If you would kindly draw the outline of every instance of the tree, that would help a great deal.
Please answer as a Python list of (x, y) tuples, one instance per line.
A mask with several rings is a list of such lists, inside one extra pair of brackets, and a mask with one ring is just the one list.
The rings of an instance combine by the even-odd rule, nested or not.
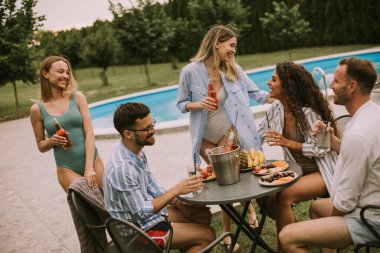
[(81, 56), (86, 62), (94, 64), (102, 69), (100, 76), (104, 86), (108, 86), (109, 84), (106, 72), (111, 63), (116, 59), (116, 53), (119, 46), (118, 42), (114, 36), (114, 32), (112, 28), (108, 22), (96, 21), (91, 32), (83, 39), (82, 44)]
[(40, 26), (40, 22), (44, 20), (44, 16), (35, 16), (33, 9), (36, 4), (37, 0), (22, 0), (21, 2), (16, 0), (0, 0), (0, 84), (2, 86), (12, 82), (15, 96), (16, 110), (16, 116), (19, 117), (19, 104), (17, 90), (16, 81), (21, 81), (27, 84), (34, 84), (36, 80), (36, 74), (37, 64), (36, 60), (37, 56), (36, 47), (38, 43), (35, 39), (35, 33)]
[(60, 55), (56, 40), (56, 35), (54, 32), (41, 30), (37, 32), (36, 36), (37, 42), (38, 40), (40, 44), (38, 48), (38, 49), (43, 57), (47, 57), (53, 55)]
[(272, 50), (273, 48), (277, 48), (269, 37), (269, 35), (264, 31), (259, 18), (263, 16), (265, 12), (272, 8), (272, 4), (270, 1), (254, 0), (242, 0), (243, 7), (249, 12), (248, 18), (248, 22), (250, 26), (242, 35), (238, 45), (240, 54), (259, 52)]
[(55, 44), (58, 49), (59, 55), (66, 56), (64, 57), (68, 58), (71, 64), (74, 69), (81, 65), (83, 61), (80, 55), (81, 48), (82, 44), (83, 35), (82, 33), (83, 29), (79, 30), (74, 28), (69, 30), (65, 31), (58, 32), (55, 39)]
[(243, 6), (240, 0), (233, 1), (227, 0), (191, 0), (188, 4), (188, 8), (190, 17), (189, 32), (189, 39), (191, 42), (190, 46), (192, 47), (192, 54), (194, 54), (201, 42), (202, 38), (209, 28), (217, 24), (233, 24), (237, 26), (239, 30), (243, 32), (250, 26), (248, 22), (248, 12)]
[(270, 38), (277, 42), (285, 48), (289, 50), (289, 59), (291, 59), (291, 51), (290, 49), (294, 47), (299, 43), (304, 40), (306, 34), (311, 32), (308, 21), (304, 20), (301, 16), (299, 9), (299, 4), (295, 4), (294, 6), (290, 8), (283, 2), (272, 2), (274, 7), (274, 12), (272, 13), (265, 12), (264, 17), (260, 18), (262, 24), (264, 29), (267, 30), (270, 35)]
[(154, 57), (161, 56), (165, 56), (168, 51), (169, 45), (174, 35), (174, 29), (170, 18), (166, 14), (162, 6), (158, 3), (154, 4), (152, 0), (138, 0), (138, 8), (125, 9), (120, 4), (116, 5), (111, 3), (111, 8), (110, 8), (114, 15), (114, 26), (116, 30), (116, 36), (124, 49), (131, 55), (140, 58), (144, 64), (148, 85), (152, 85), (149, 74), (148, 65)]

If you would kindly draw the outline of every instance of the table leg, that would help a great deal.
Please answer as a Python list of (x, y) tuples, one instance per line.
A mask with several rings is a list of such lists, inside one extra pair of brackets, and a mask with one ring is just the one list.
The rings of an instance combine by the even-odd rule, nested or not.
[[(266, 203), (268, 199), (268, 197), (264, 197), (263, 199), (262, 197), (262, 203), (263, 203), (260, 208), (261, 219), (260, 220), (259, 227), (257, 228), (257, 232), (259, 236), (260, 236), (266, 220)], [(255, 241), (254, 240), (250, 251), (250, 253), (256, 252), (255, 251), (256, 247), (258, 243)], [(271, 250), (273, 251), (272, 248)]]
[(234, 208), (232, 204), (229, 204), (221, 205), (221, 207), (230, 218), (237, 224), (237, 228), (234, 236), (234, 240), (231, 243), (229, 252), (233, 252), (233, 250), (237, 242), (240, 232), (243, 227), (243, 222), (247, 213), (250, 202), (246, 202), (244, 206), (243, 212), (241, 216), (239, 214)]
[[(250, 201), (245, 202), (243, 211), (241, 215), (239, 213), (232, 205), (233, 204), (228, 204), (220, 205), (225, 212), (237, 225), (237, 229), (235, 233), (235, 238), (231, 245), (232, 251), (236, 243), (241, 230), (248, 236), (253, 243), (251, 250), (253, 253), (257, 244), (268, 252), (274, 252), (260, 236), (265, 220), (261, 219), (258, 229), (254, 229), (250, 227), (249, 223), (245, 221), (245, 217), (247, 213)], [(262, 215), (265, 216), (265, 211)]]

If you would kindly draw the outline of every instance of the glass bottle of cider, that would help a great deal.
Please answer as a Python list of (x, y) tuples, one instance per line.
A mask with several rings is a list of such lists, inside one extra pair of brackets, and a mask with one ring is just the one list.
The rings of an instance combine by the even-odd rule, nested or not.
[(212, 82), (210, 81), (208, 85), (208, 97), (210, 97), (214, 99), (214, 101), (216, 104), (215, 110), (218, 110), (218, 102), (217, 93), (215, 88)]
[(53, 116), (53, 121), (55, 125), (56, 133), (58, 135), (66, 138), (67, 142), (65, 146), (64, 145), (64, 149), (70, 149), (72, 145), (72, 144), (69, 138), (68, 133), (59, 123), (58, 120), (54, 117)]
[(229, 136), (223, 148), (223, 152), (225, 153), (229, 152), (233, 150), (234, 137), (234, 133), (232, 130), (229, 134)]

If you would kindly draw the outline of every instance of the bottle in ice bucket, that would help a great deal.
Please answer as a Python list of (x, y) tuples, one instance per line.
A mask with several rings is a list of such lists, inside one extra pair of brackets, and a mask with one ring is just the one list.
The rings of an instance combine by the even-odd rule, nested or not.
[(54, 117), (53, 116), (53, 121), (55, 125), (56, 133), (58, 135), (66, 138), (67, 140), (67, 142), (65, 146), (64, 145), (64, 149), (70, 149), (72, 145), (68, 135), (68, 132), (64, 129), (62, 127), (59, 123), (57, 119)]
[(212, 82), (210, 81), (208, 85), (208, 97), (210, 97), (214, 99), (214, 101), (216, 104), (215, 110), (218, 110), (218, 104), (217, 93), (215, 88)]
[(226, 143), (225, 144), (223, 150), (224, 153), (229, 152), (233, 150), (234, 134), (234, 133), (232, 130), (229, 134), (229, 136)]

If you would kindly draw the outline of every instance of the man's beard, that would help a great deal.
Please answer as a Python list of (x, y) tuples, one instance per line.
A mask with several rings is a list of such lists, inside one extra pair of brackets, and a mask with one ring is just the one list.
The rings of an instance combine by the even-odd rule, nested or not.
[(348, 97), (346, 92), (344, 91), (346, 90), (342, 91), (341, 90), (340, 94), (336, 93), (334, 93), (333, 100), (334, 100), (334, 104), (339, 105), (344, 105), (349, 101), (349, 97)]
[(153, 133), (149, 135), (144, 138), (139, 138), (141, 137), (136, 136), (135, 140), (136, 144), (143, 146), (150, 146), (154, 145), (155, 141), (155, 139), (149, 140), (154, 134), (155, 133)]

